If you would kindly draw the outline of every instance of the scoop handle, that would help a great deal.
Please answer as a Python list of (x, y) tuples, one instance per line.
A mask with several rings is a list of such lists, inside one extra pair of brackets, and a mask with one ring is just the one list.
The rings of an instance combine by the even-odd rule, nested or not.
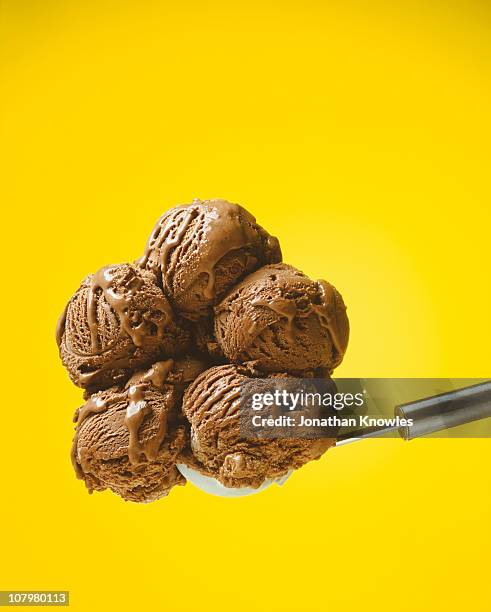
[(475, 385), (400, 405), (395, 408), (395, 414), (401, 418), (413, 419), (413, 425), (399, 428), (399, 433), (406, 441), (432, 433), (486, 418), (491, 416), (491, 380)]

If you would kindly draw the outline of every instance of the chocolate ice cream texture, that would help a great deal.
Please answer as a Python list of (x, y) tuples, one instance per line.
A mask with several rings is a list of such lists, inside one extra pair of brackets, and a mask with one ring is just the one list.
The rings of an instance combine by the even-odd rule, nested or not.
[[(76, 413), (77, 426), (72, 451), (73, 466), (90, 491), (109, 489), (129, 501), (147, 502), (167, 495), (173, 486), (185, 483), (175, 466), (179, 461), (229, 487), (255, 487), (321, 456), (335, 440), (275, 439), (242, 439), (239, 432), (237, 396), (240, 385), (254, 376), (322, 376), (340, 364), (348, 342), (349, 327), (343, 300), (334, 287), (325, 281), (313, 281), (297, 270), (282, 263), (278, 240), (267, 233), (243, 207), (223, 200), (195, 200), (189, 205), (177, 206), (162, 215), (148, 241), (143, 256), (133, 264), (108, 265), (86, 279), (66, 306), (56, 330), (61, 359), (74, 383), (84, 388), (87, 401)], [(213, 366), (227, 361), (236, 363)]]
[(150, 237), (139, 265), (156, 273), (160, 279), (165, 292), (176, 309), (185, 317), (194, 320), (210, 314), (210, 308), (220, 296), (247, 274), (265, 264), (281, 261), (281, 253), (278, 241), (257, 224), (255, 218), (240, 205), (217, 199), (203, 201), (196, 199), (191, 204), (178, 206), (164, 213), (158, 221)]
[(210, 316), (211, 317), (202, 318), (195, 322), (191, 323), (191, 329), (192, 341), (197, 350), (201, 353), (209, 357), (212, 361), (214, 365), (220, 365), (226, 363), (227, 361), (219, 344), (215, 335), (214, 322), (214, 318)]
[(167, 299), (156, 282), (154, 275), (131, 264), (108, 265), (86, 278), (68, 304), (59, 322), (56, 335), (62, 361), (66, 368), (72, 381), (77, 385), (95, 391), (123, 382), (133, 372), (163, 357), (169, 357), (183, 352), (189, 344), (189, 332), (179, 325)]
[(343, 299), (337, 290), (324, 280), (313, 281), (294, 267), (284, 264), (266, 265), (248, 276), (231, 290), (215, 308), (215, 330), (216, 338), (225, 356), (231, 361), (237, 363), (253, 361), (257, 367), (266, 371), (299, 371), (323, 368), (331, 371), (341, 363), (347, 347), (349, 332), (349, 324)]
[(186, 442), (186, 433), (180, 408), (184, 388), (208, 365), (201, 360), (190, 356), (175, 361), (171, 359), (155, 363), (148, 370), (135, 373), (124, 387), (115, 387), (93, 394), (76, 413), (75, 418), (77, 425), (72, 447), (72, 462), (78, 478), (83, 479), (90, 492), (109, 489), (127, 500), (146, 503), (167, 495), (173, 486), (186, 483), (175, 467), (177, 457)]
[(181, 459), (186, 465), (218, 480), (226, 487), (245, 487), (258, 488), (265, 480), (277, 478), (284, 475), (290, 470), (299, 468), (309, 461), (319, 458), (329, 448), (335, 445), (335, 439), (329, 438), (311, 440), (295, 438), (258, 439), (244, 438), (241, 433), (240, 402), (241, 390), (253, 375), (249, 369), (231, 364), (209, 368), (191, 384), (184, 396), (183, 411), (190, 423), (191, 431), (191, 454), (182, 453)]

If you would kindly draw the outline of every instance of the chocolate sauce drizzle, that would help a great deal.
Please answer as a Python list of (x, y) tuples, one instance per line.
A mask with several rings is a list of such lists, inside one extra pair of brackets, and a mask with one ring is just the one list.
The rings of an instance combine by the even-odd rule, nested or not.
[[(113, 284), (114, 274), (114, 266), (107, 266), (102, 268), (92, 276), (87, 297), (87, 311), (88, 321), (91, 337), (91, 346), (93, 354), (98, 354), (102, 352), (99, 340), (97, 309), (97, 291), (101, 289), (106, 302), (117, 315), (120, 322), (120, 335), (125, 334), (129, 336), (135, 346), (142, 347), (148, 332), (148, 322), (144, 319), (135, 326), (130, 315), (132, 299), (140, 290), (144, 283), (142, 278), (135, 276), (127, 286), (125, 293), (119, 293)], [(162, 338), (165, 328), (172, 319), (171, 309), (163, 295), (155, 307), (164, 314), (163, 320), (157, 323), (157, 337)]]
[(255, 306), (263, 306), (268, 308), (280, 316), (287, 319), (286, 333), (288, 340), (293, 343), (295, 338), (294, 329), (294, 320), (297, 314), (297, 308), (295, 303), (293, 300), (289, 300), (282, 298), (277, 298), (271, 301), (261, 299), (253, 300), (252, 304)]
[[(165, 212), (160, 218), (155, 226), (145, 248), (143, 256), (138, 261), (138, 265), (142, 268), (148, 267), (149, 259), (153, 251), (159, 251), (159, 259), (158, 263), (163, 275), (167, 270), (167, 262), (170, 250), (178, 246), (186, 232), (191, 222), (198, 214), (198, 207), (194, 204), (200, 201), (195, 199), (190, 207), (180, 206), (173, 209), (174, 215)], [(186, 210), (185, 214), (182, 218), (174, 216), (182, 210)]]
[[(341, 307), (347, 309), (342, 301), (338, 300), (336, 291), (332, 285), (323, 280), (319, 280), (317, 283), (320, 292), (321, 300), (321, 304), (311, 304), (307, 312), (302, 311), (302, 316), (308, 316), (311, 312), (316, 315), (322, 328), (326, 329), (330, 337), (335, 352), (334, 363), (336, 366), (341, 361), (346, 348), (342, 339), (342, 333), (337, 316), (337, 308)], [(295, 340), (295, 333), (294, 324), (295, 318), (298, 314), (298, 310), (294, 300), (290, 300), (279, 297), (272, 300), (258, 299), (252, 302), (253, 305), (267, 307), (281, 317), (286, 318), (286, 333), (289, 340), (292, 344)]]
[[(136, 275), (126, 284), (124, 292), (119, 292), (114, 281), (116, 266), (110, 265), (100, 269), (91, 277), (87, 295), (87, 320), (90, 332), (92, 356), (100, 355), (114, 346), (124, 334), (129, 336), (136, 347), (143, 346), (149, 330), (149, 322), (144, 318), (135, 326), (134, 319), (136, 313), (131, 311), (132, 301), (137, 293), (141, 290), (144, 284), (144, 279)], [(102, 305), (109, 314), (112, 310), (116, 315), (120, 323), (120, 332), (116, 339), (109, 345), (102, 348), (99, 337), (98, 306), (98, 290), (102, 290)], [(161, 298), (155, 297), (153, 307), (164, 315), (160, 321), (152, 321), (157, 327), (157, 338), (162, 339), (165, 329), (172, 320), (172, 309), (163, 294)], [(68, 303), (58, 320), (56, 330), (56, 341), (60, 348), (65, 331), (68, 312), (70, 303)], [(97, 372), (80, 373), (79, 379), (87, 384)], [(72, 346), (72, 352), (76, 352)]]
[(138, 372), (128, 381), (127, 386), (140, 383), (150, 383), (158, 389), (161, 389), (166, 381), (174, 366), (174, 359), (168, 359), (168, 360), (156, 362), (146, 371)]
[(157, 458), (159, 450), (167, 432), (167, 410), (162, 409), (158, 414), (158, 425), (157, 432), (148, 440), (141, 442), (139, 438), (139, 431), (144, 419), (151, 411), (151, 407), (146, 397), (146, 392), (151, 385), (161, 390), (175, 362), (170, 359), (155, 363), (148, 371), (136, 373), (128, 383), (128, 390), (116, 393), (111, 397), (102, 398), (102, 392), (95, 394), (77, 411), (75, 418), (77, 425), (71, 451), (72, 464), (78, 478), (83, 479), (84, 469), (83, 470), (84, 457), (77, 458), (78, 450), (78, 435), (79, 429), (84, 420), (94, 414), (102, 413), (116, 403), (124, 401), (126, 405), (126, 412), (124, 422), (129, 432), (128, 459), (132, 465), (140, 464), (142, 456), (148, 461), (153, 461)]
[(159, 424), (157, 432), (152, 438), (144, 443), (140, 442), (138, 433), (145, 416), (149, 413), (150, 409), (145, 397), (145, 392), (149, 384), (161, 389), (174, 364), (173, 359), (155, 363), (146, 373), (140, 376), (139, 382), (130, 380), (128, 392), (129, 402), (126, 410), (125, 423), (130, 434), (128, 449), (128, 455), (130, 463), (135, 464), (139, 463), (142, 453), (149, 462), (156, 459), (161, 444), (165, 437), (167, 429), (167, 411), (163, 410), (159, 413)]
[[(215, 297), (215, 269), (220, 260), (230, 252), (248, 247), (254, 244), (254, 230), (246, 219), (241, 218), (244, 212), (240, 206), (223, 200), (202, 201), (195, 199), (191, 205), (173, 208), (172, 214), (166, 213), (160, 217), (151, 235), (144, 252), (137, 264), (143, 268), (150, 267), (149, 260), (152, 253), (158, 251), (158, 263), (164, 283), (174, 274), (178, 258), (173, 261), (169, 258), (170, 252), (178, 247), (185, 253), (194, 241), (200, 240), (197, 231), (188, 232), (191, 222), (195, 222), (193, 226), (203, 232), (201, 254), (198, 266), (190, 276), (190, 284), (202, 274), (206, 274), (208, 278), (207, 284), (203, 292), (204, 297), (211, 300)], [(184, 210), (184, 216), (179, 214)]]

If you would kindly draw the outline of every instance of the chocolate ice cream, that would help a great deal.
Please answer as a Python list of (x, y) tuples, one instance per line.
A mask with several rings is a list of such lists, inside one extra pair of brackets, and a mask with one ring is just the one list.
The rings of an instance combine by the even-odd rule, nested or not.
[(135, 373), (123, 388), (114, 387), (94, 394), (76, 413), (77, 427), (72, 449), (72, 461), (78, 477), (84, 480), (89, 492), (110, 489), (128, 501), (146, 502), (155, 500), (166, 495), (174, 485), (184, 484), (184, 480), (175, 467), (176, 457), (185, 445), (186, 437), (180, 405), (184, 389), (205, 367), (204, 363), (192, 357), (186, 357), (181, 359), (156, 362), (148, 370)]
[(214, 321), (213, 317), (206, 317), (192, 323), (191, 328), (192, 340), (197, 350), (202, 354), (212, 360), (214, 365), (226, 363), (226, 360), (222, 350), (215, 336), (214, 325)]
[(160, 275), (164, 291), (178, 311), (187, 318), (194, 320), (209, 314), (211, 305), (231, 287), (248, 273), (265, 264), (281, 261), (281, 253), (278, 241), (257, 224), (255, 218), (242, 207), (223, 200), (210, 200), (202, 201), (195, 199), (192, 204), (178, 206), (164, 213), (157, 223), (150, 237), (143, 256), (139, 261), (139, 265)]
[(231, 290), (215, 308), (215, 331), (217, 340), (225, 356), (231, 361), (237, 363), (254, 361), (256, 366), (265, 371), (299, 371), (323, 368), (331, 371), (341, 363), (348, 343), (349, 324), (343, 299), (336, 289), (325, 281), (313, 281), (298, 270), (286, 264), (266, 265), (248, 276)]
[(73, 382), (77, 385), (95, 391), (124, 382), (132, 372), (160, 358), (182, 353), (189, 344), (189, 333), (178, 324), (168, 301), (157, 284), (153, 274), (130, 264), (120, 264), (105, 267), (85, 279), (68, 304), (58, 324), (57, 339), (61, 358)]
[(190, 386), (184, 395), (183, 411), (191, 426), (191, 451), (181, 453), (180, 461), (201, 472), (217, 479), (226, 487), (246, 487), (257, 488), (267, 479), (280, 477), (292, 469), (296, 469), (314, 459), (318, 459), (327, 449), (335, 444), (335, 439), (327, 438), (311, 440), (294, 438), (284, 439), (246, 439), (241, 436), (239, 403), (242, 385), (250, 380), (253, 374), (250, 370), (237, 365), (224, 365), (211, 368), (199, 376)]
[(172, 487), (186, 482), (175, 465), (186, 464), (190, 478), (196, 476), (193, 469), (245, 494), (321, 456), (336, 440), (331, 429), (278, 432), (275, 418), (260, 433), (244, 428), (244, 411), (240, 412), (238, 404), (242, 384), (249, 382), (255, 390), (263, 385), (296, 385), (295, 378), (307, 379), (307, 389), (325, 382), (344, 356), (350, 330), (343, 300), (334, 287), (325, 281), (313, 281), (291, 266), (282, 264), (278, 240), (267, 233), (243, 207), (223, 200), (194, 200), (191, 204), (174, 207), (161, 216), (149, 239), (142, 257), (135, 263), (106, 266), (86, 278), (68, 303), (57, 327), (57, 341), (61, 358), (73, 383), (85, 389), (86, 402), (76, 413), (77, 426), (72, 449), (72, 463), (90, 491), (109, 489), (127, 500), (146, 502), (166, 496)]
[(165, 383), (175, 385), (181, 400), (185, 390), (200, 374), (212, 365), (209, 359), (202, 356), (188, 355), (173, 358), (171, 368), (166, 367), (162, 373), (163, 364), (168, 362), (161, 362), (152, 365), (144, 376), (154, 378), (156, 371), (161, 381), (160, 385)]

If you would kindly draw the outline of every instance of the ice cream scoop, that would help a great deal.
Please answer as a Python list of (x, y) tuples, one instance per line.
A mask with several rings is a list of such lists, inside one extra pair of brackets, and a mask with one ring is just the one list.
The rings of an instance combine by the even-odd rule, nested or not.
[(234, 363), (253, 361), (258, 368), (267, 372), (284, 371), (301, 371), (324, 367), (331, 371), (341, 363), (347, 347), (349, 332), (349, 324), (343, 299), (337, 290), (325, 281), (313, 281), (294, 267), (284, 264), (276, 264), (263, 267), (249, 275), (229, 292), (215, 308), (215, 330), (216, 338), (225, 356)]
[(158, 285), (153, 274), (130, 264), (109, 265), (86, 278), (67, 305), (58, 325), (56, 335), (62, 361), (74, 383), (92, 392), (124, 382), (131, 373), (160, 358), (173, 356), (183, 352), (189, 345), (189, 333), (178, 322), (167, 299)]
[(78, 478), (83, 479), (90, 492), (109, 489), (126, 500), (140, 502), (149, 502), (167, 495), (173, 486), (186, 483), (175, 466), (176, 459), (185, 442), (184, 427), (175, 426), (170, 417), (175, 407), (175, 390), (171, 387), (158, 391), (150, 387), (135, 386), (125, 390), (110, 389), (96, 393), (79, 409), (77, 417), (77, 429), (73, 444), (72, 461)]
[(72, 447), (72, 462), (78, 477), (84, 480), (89, 491), (110, 489), (128, 501), (147, 502), (166, 496), (172, 487), (185, 482), (176, 467), (176, 459), (186, 442), (186, 433), (180, 408), (182, 395), (186, 387), (206, 366), (203, 362), (193, 357), (155, 362), (148, 370), (140, 371), (133, 375), (123, 388), (114, 387), (94, 394), (76, 413), (77, 428)]
[(214, 478), (226, 487), (237, 488), (247, 487), (254, 489), (261, 486), (265, 481), (282, 477), (291, 470), (299, 468), (311, 460), (317, 459), (329, 448), (335, 444), (334, 438), (313, 439), (285, 438), (267, 439), (254, 439), (243, 437), (241, 430), (240, 408), (239, 404), (242, 386), (255, 376), (249, 369), (234, 365), (225, 365), (211, 368), (202, 373), (186, 391), (183, 401), (183, 411), (190, 424), (190, 449), (182, 451), (179, 462), (208, 477)]
[(178, 312), (192, 320), (208, 315), (211, 307), (217, 299), (248, 273), (266, 264), (281, 261), (281, 253), (278, 241), (257, 224), (255, 218), (240, 205), (217, 199), (203, 201), (196, 199), (191, 204), (178, 206), (165, 212), (158, 221), (149, 239), (139, 265), (156, 273), (160, 278), (164, 291)]
[[(491, 381), (484, 381), (469, 386), (452, 390), (398, 405), (394, 409), (395, 415), (413, 422), (413, 426), (384, 426), (358, 429), (338, 436), (335, 446), (342, 446), (368, 439), (394, 434), (408, 440), (490, 418), (491, 414)], [(198, 468), (179, 463), (177, 467), (187, 480), (204, 492), (221, 497), (240, 497), (261, 492), (273, 484), (283, 484), (291, 472), (280, 478), (264, 480), (257, 488), (224, 486), (220, 480)], [(361, 382), (366, 391), (364, 378)]]

